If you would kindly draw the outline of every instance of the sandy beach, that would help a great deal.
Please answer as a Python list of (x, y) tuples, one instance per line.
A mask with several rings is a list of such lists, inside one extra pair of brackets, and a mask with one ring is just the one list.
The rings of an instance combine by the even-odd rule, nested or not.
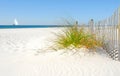
[[(68, 54), (62, 54), (62, 52), (61, 50), (55, 51), (50, 51), (48, 48), (53, 45), (52, 40), (54, 40), (54, 33), (58, 33), (64, 28), (33, 28), (35, 29), (30, 28), (28, 29), (0, 29), (0, 76), (119, 76), (120, 74), (120, 62), (112, 60), (108, 56), (103, 53), (98, 53), (90, 54), (86, 53), (86, 54), (83, 52), (84, 55), (80, 56), (75, 54), (76, 55)], [(46, 52), (43, 51), (46, 50)]]

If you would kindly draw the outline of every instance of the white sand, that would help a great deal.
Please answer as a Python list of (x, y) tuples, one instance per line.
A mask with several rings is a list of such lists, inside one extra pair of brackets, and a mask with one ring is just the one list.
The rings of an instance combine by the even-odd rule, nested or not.
[(68, 54), (66, 53), (62, 54), (62, 51), (53, 52), (39, 53), (38, 55), (37, 51), (42, 51), (52, 45), (52, 42), (51, 42), (54, 38), (54, 34), (51, 32), (54, 32), (59, 33), (60, 29), (61, 28), (41, 28), (37, 29), (0, 29), (0, 76), (120, 76), (120, 62), (112, 60), (105, 55), (96, 53), (94, 54), (90, 54), (86, 53), (85, 56), (81, 56), (74, 54), (75, 55)]

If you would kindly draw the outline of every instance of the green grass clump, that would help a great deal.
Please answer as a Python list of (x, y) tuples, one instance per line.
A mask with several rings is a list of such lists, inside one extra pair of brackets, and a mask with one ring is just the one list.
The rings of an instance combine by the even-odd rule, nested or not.
[(58, 34), (56, 34), (57, 37), (55, 41), (55, 44), (58, 49), (63, 49), (71, 47), (71, 46), (75, 48), (79, 48), (84, 47), (90, 49), (94, 49), (97, 45), (97, 47), (101, 47), (102, 46), (102, 42), (101, 41), (96, 39), (96, 35), (89, 32), (85, 32), (87, 31), (83, 28), (80, 28), (80, 27), (73, 25), (75, 26), (65, 27), (67, 28), (63, 30), (62, 33)]

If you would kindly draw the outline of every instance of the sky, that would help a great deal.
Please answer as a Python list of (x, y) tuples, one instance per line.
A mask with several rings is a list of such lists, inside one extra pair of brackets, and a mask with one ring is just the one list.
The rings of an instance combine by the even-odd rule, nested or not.
[(94, 21), (98, 21), (106, 18), (112, 15), (115, 10), (119, 7), (120, 7), (120, 0), (0, 0), (0, 25), (6, 25), (13, 24), (15, 18), (16, 18), (19, 24), (22, 25), (49, 25), (64, 24), (66, 20), (69, 21), (73, 21), (77, 20), (80, 23), (87, 23), (90, 19), (94, 19)]

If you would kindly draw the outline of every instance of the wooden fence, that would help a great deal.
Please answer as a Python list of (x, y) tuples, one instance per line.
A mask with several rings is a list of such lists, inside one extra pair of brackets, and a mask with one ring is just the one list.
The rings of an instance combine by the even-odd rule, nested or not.
[(118, 8), (113, 14), (113, 15), (106, 19), (96, 22), (94, 22), (92, 18), (89, 22), (89, 29), (90, 29), (92, 33), (94, 33), (99, 37), (104, 40), (105, 45), (104, 46), (103, 48), (106, 50), (110, 57), (114, 59), (115, 60), (120, 60), (120, 8)]

